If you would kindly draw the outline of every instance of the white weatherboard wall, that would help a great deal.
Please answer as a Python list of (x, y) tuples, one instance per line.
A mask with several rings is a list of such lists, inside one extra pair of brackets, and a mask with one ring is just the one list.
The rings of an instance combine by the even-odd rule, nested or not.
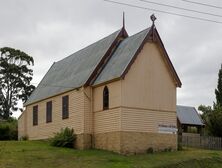
[(158, 125), (161, 124), (176, 125), (176, 86), (170, 73), (160, 48), (154, 43), (146, 43), (135, 61), (132, 65), (124, 80), (123, 79), (121, 83), (122, 93), (122, 112), (121, 121), (123, 131), (150, 132), (158, 132)]

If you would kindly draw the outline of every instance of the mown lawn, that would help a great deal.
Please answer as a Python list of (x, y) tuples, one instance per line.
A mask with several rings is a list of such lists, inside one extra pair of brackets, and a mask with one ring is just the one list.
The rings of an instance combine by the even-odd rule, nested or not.
[(217, 168), (222, 167), (222, 151), (199, 150), (195, 149), (187, 149), (182, 151), (174, 152), (165, 152), (152, 154), (148, 154), (132, 156), (124, 156), (109, 152), (97, 150), (89, 150), (81, 151), (72, 149), (58, 148), (49, 146), (46, 142), (34, 141), (27, 141), (17, 142), (13, 141), (9, 142), (4, 142), (0, 142), (0, 168), (148, 168), (153, 167), (158, 168), (162, 167), (167, 168)]

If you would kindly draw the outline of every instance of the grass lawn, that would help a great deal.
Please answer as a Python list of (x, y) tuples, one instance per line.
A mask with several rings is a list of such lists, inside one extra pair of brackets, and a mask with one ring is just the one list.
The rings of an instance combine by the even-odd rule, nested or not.
[(34, 141), (23, 141), (19, 142), (13, 141), (10, 142), (0, 141), (0, 168), (148, 168), (153, 167), (158, 168), (162, 167), (167, 168), (215, 168), (222, 167), (222, 151), (199, 150), (195, 149), (187, 149), (182, 151), (174, 152), (165, 152), (152, 154), (148, 154), (132, 156), (124, 156), (116, 154), (111, 152), (96, 150), (88, 150), (82, 151), (71, 149), (51, 147), (46, 142)]

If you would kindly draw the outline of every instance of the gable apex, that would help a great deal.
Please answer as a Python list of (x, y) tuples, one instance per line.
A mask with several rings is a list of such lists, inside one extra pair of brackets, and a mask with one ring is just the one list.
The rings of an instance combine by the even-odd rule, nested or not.
[(153, 26), (133, 35), (123, 40), (117, 49), (114, 53), (102, 72), (101, 73), (93, 84), (94, 86), (97, 85), (116, 79), (123, 79), (128, 72), (131, 66), (143, 48), (146, 42), (152, 42), (156, 43), (162, 50), (163, 52), (163, 57), (166, 61), (167, 66), (171, 75), (174, 80), (177, 87), (181, 87), (181, 82), (178, 76), (168, 55), (161, 39), (155, 27), (156, 26)]
[(130, 63), (129, 63), (127, 67), (121, 76), (121, 78), (124, 78), (126, 74), (129, 70), (131, 66), (135, 60), (136, 58), (139, 54), (146, 42), (150, 41), (155, 43), (162, 49), (163, 53), (163, 58), (165, 59), (167, 66), (169, 69), (170, 73), (174, 80), (177, 87), (181, 87), (182, 85), (182, 84), (172, 63), (165, 48), (161, 38), (155, 26), (153, 24), (152, 26), (149, 30), (149, 32), (140, 46), (136, 52)]

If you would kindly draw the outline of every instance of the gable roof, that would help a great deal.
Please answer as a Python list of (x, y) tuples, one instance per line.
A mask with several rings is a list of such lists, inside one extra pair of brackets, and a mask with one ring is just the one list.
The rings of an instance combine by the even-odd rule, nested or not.
[(97, 66), (101, 61), (112, 45), (117, 39), (117, 37), (122, 36), (125, 30), (121, 29), (91, 45), (59, 61), (54, 63), (41, 81), (28, 100), (25, 104), (26, 105), (33, 103), (51, 96), (56, 95), (60, 93), (83, 86), (89, 78)]
[(177, 87), (181, 87), (181, 82), (178, 76), (168, 55), (161, 39), (158, 33), (158, 32), (154, 26), (144, 30), (134, 35), (124, 39), (120, 44), (114, 53), (105, 67), (97, 78), (94, 82), (93, 85), (97, 85), (105, 82), (120, 78), (124, 78), (129, 69), (141, 50), (146, 42), (153, 38), (152, 40), (158, 44), (162, 50), (163, 52), (163, 59), (165, 59), (165, 61), (169, 69), (171, 75), (174, 80)]
[(123, 40), (118, 47), (110, 59), (105, 67), (95, 81), (94, 84), (95, 85), (108, 81), (112, 80), (113, 79), (118, 78), (122, 75), (132, 59), (135, 55), (137, 51), (143, 42), (150, 30), (150, 28), (148, 28), (134, 35)]
[(177, 74), (169, 58), (155, 26), (153, 26), (129, 37), (124, 27), (121, 29), (91, 45), (59, 61), (54, 63), (44, 77), (25, 104), (25, 106), (62, 93), (84, 86), (95, 85), (110, 81), (114, 79), (120, 78), (124, 78), (130, 67), (143, 47), (146, 41), (150, 41), (150, 37), (156, 38), (158, 40), (151, 39), (155, 42), (162, 48), (164, 53), (163, 57), (166, 59), (166, 63), (172, 76), (175, 81), (175, 84), (180, 87), (181, 83)]
[(204, 125), (200, 117), (195, 108), (195, 107), (186, 106), (182, 106), (178, 105), (177, 108), (177, 115), (178, 119), (181, 124), (193, 125), (197, 125), (204, 126)]

